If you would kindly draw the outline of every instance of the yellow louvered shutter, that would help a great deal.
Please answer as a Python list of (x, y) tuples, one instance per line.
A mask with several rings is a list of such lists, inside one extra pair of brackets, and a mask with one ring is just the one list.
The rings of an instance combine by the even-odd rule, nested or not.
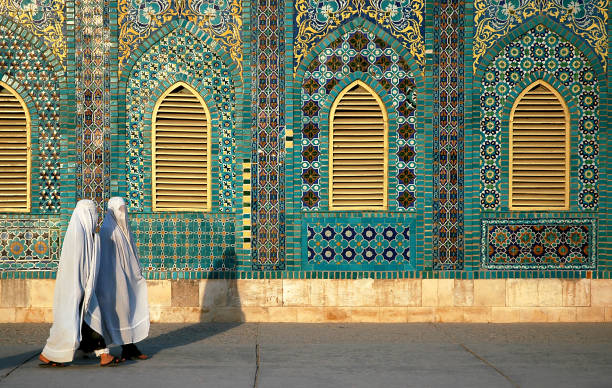
[(30, 208), (30, 118), (25, 104), (16, 92), (5, 84), (0, 83), (0, 212), (28, 212)]
[(201, 96), (189, 85), (179, 82), (168, 89), (160, 98), (155, 107), (153, 125), (153, 211), (211, 211), (211, 172), (211, 140), (210, 113)]
[(360, 81), (356, 81), (341, 92), (332, 106), (330, 117), (330, 210), (387, 210), (387, 142), (388, 124), (386, 111), (380, 97), (368, 86)]
[(536, 81), (522, 92), (518, 97), (511, 112), (510, 127), (510, 210), (569, 210), (569, 178), (570, 158), (569, 115), (567, 107), (562, 97), (552, 86), (543, 81)]

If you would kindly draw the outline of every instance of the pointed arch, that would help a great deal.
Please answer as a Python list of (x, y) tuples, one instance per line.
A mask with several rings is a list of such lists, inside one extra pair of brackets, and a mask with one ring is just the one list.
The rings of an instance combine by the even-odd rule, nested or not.
[(338, 96), (332, 105), (330, 113), (329, 132), (330, 145), (329, 152), (330, 167), (329, 180), (329, 210), (386, 210), (388, 206), (388, 136), (389, 128), (388, 115), (384, 104), (380, 97), (370, 86), (360, 80), (356, 80), (347, 86)]
[(210, 112), (204, 100), (194, 88), (185, 82), (179, 81), (167, 89), (156, 102), (153, 113), (152, 132), (152, 187), (153, 211), (210, 211), (212, 207), (211, 186), (212, 143), (211, 138), (212, 129)]
[(526, 87), (518, 96), (510, 112), (509, 155), (509, 206), (511, 210), (569, 210), (570, 154), (570, 116), (568, 107), (560, 93), (550, 84), (543, 80), (538, 80)]
[(565, 26), (555, 21), (546, 15), (541, 14), (533, 16), (511, 30), (497, 41), (494, 45), (489, 48), (479, 61), (474, 63), (474, 79), (481, 84), (483, 74), (490, 65), (505, 48), (508, 45), (515, 41), (535, 27), (541, 25), (558, 36), (562, 37), (569, 42), (580, 52), (586, 57), (599, 76), (598, 80), (602, 85), (605, 78), (600, 76), (606, 74), (606, 64), (602, 62), (600, 58), (590, 45), (577, 35)]
[(385, 42), (402, 58), (407, 62), (410, 71), (414, 74), (415, 83), (420, 87), (423, 83), (423, 74), (421, 68), (407, 48), (403, 45), (394, 37), (379, 26), (362, 17), (358, 16), (348, 20), (329, 33), (325, 38), (320, 40), (309, 52), (303, 59), (295, 69), (295, 80), (297, 85), (301, 85), (303, 81), (304, 75), (309, 66), (313, 63), (324, 50), (329, 48), (331, 43), (343, 35), (351, 31), (359, 28), (372, 33)]
[(4, 82), (0, 82), (0, 212), (29, 212), (31, 208), (31, 196), (30, 192), (31, 180), (31, 118), (26, 104), (23, 99), (14, 89)]

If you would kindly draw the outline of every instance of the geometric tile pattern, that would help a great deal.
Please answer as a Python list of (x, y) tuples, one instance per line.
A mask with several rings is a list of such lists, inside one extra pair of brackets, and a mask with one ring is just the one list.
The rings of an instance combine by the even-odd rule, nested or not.
[(378, 27), (383, 29), (399, 40), (419, 65), (423, 65), (425, 55), (424, 22), (425, 0), (402, 1), (392, 2), (388, 1), (360, 0), (353, 1), (345, 0), (322, 0), (318, 1), (302, 0), (296, 0), (295, 5), (296, 14), (294, 29), (295, 36), (294, 57), (296, 68), (314, 47), (326, 36), (346, 21), (355, 17), (362, 17), (371, 21)]
[(557, 220), (545, 219), (518, 220), (498, 219), (482, 220), (481, 258), (483, 269), (595, 269), (596, 247), (594, 243), (597, 233), (596, 220), (590, 219), (561, 219)]
[(235, 60), (240, 70), (242, 66), (242, 41), (241, 37), (242, 23), (242, 5), (240, 0), (219, 1), (207, 0), (147, 0), (143, 1), (129, 0), (118, 0), (119, 49), (119, 66), (120, 70), (126, 65), (133, 51), (137, 49), (141, 43), (166, 24), (177, 19), (185, 19), (196, 25), (229, 53), (230, 57)]
[(475, 13), (474, 20), (474, 28), (475, 32), (473, 50), (474, 70), (488, 49), (498, 40), (504, 36), (512, 29), (536, 15), (543, 14), (567, 28), (586, 41), (595, 50), (605, 70), (607, 62), (608, 46), (607, 24), (609, 0), (582, 0), (578, 1), (556, 0), (474, 0)]
[(541, 72), (556, 80), (559, 84), (575, 102), (578, 112), (577, 128), (571, 128), (573, 139), (577, 135), (578, 141), (571, 144), (572, 152), (578, 157), (577, 185), (579, 189), (577, 198), (570, 198), (580, 209), (591, 210), (597, 208), (599, 200), (598, 184), (599, 176), (598, 162), (599, 156), (598, 134), (599, 130), (599, 91), (596, 73), (586, 57), (568, 41), (539, 24), (504, 48), (492, 61), (486, 70), (482, 79), (483, 88), (480, 97), (481, 119), (480, 125), (481, 135), (480, 157), (481, 161), (481, 182), (480, 201), (482, 209), (490, 211), (500, 209), (502, 192), (500, 185), (506, 173), (501, 168), (502, 151), (506, 145), (503, 140), (508, 136), (502, 133), (507, 130), (502, 124), (505, 118), (504, 107), (512, 92), (518, 92), (517, 85), (529, 74)]
[(0, 15), (5, 15), (13, 19), (24, 28), (43, 41), (64, 66), (67, 55), (67, 51), (65, 15), (66, 2), (62, 0), (0, 0)]
[(410, 266), (411, 249), (410, 226), (394, 223), (390, 224), (388, 219), (368, 219), (364, 218), (357, 221), (347, 221), (336, 219), (313, 221), (305, 223), (305, 236), (306, 240), (303, 245), (307, 265), (311, 265), (313, 269), (324, 270), (354, 269), (369, 270), (378, 270)]
[(236, 268), (236, 254), (235, 217), (225, 215), (205, 218), (194, 215), (187, 217), (182, 215), (147, 214), (131, 215), (131, 225), (135, 238), (143, 271), (153, 272), (178, 271), (184, 272), (220, 271), (232, 270)]
[(39, 149), (34, 150), (37, 155), (32, 161), (32, 213), (58, 213), (60, 209), (60, 178), (60, 82), (54, 66), (47, 56), (37, 48), (28, 40), (20, 38), (17, 34), (4, 26), (0, 26), (0, 73), (3, 79), (14, 83), (25, 90), (28, 96), (22, 96), (31, 100), (35, 109), (31, 109), (30, 114), (33, 119), (32, 135), (38, 134), (38, 139), (34, 139), (32, 146)]
[(61, 219), (36, 219), (28, 217), (19, 219), (0, 219), (0, 271), (56, 271), (61, 248)]
[(464, 101), (465, 94), (463, 57), (464, 59), (464, 10), (465, 6), (463, 1), (451, 1), (445, 2), (435, 1), (434, 6), (434, 45), (433, 88), (434, 92), (433, 147), (433, 265), (433, 270), (461, 270), (464, 264), (464, 219), (463, 215), (464, 199)]
[(392, 134), (398, 133), (395, 148), (391, 143), (389, 149), (389, 165), (397, 168), (397, 175), (390, 180), (389, 185), (397, 190), (397, 197), (389, 199), (389, 204), (399, 210), (416, 211), (416, 174), (417, 156), (415, 151), (416, 143), (416, 88), (413, 75), (406, 60), (393, 49), (390, 44), (371, 32), (360, 29), (355, 29), (342, 35), (334, 41), (309, 63), (304, 75), (301, 90), (301, 122), (302, 137), (301, 148), (301, 207), (303, 211), (318, 211), (322, 209), (322, 191), (328, 187), (328, 171), (321, 168), (321, 160), (328, 160), (327, 156), (321, 154), (329, 148), (326, 144), (322, 145), (321, 140), (327, 138), (327, 133), (322, 133), (328, 126), (326, 119), (329, 114), (322, 106), (336, 86), (354, 72), (362, 72), (367, 74), (380, 84), (391, 97), (393, 110), (397, 118), (395, 127), (389, 129)]
[(146, 174), (145, 161), (150, 164), (150, 151), (145, 151), (145, 134), (150, 133), (150, 128), (145, 126), (145, 121), (152, 119), (146, 114), (164, 90), (158, 90), (163, 81), (189, 76), (191, 86), (201, 84), (201, 93), (210, 109), (219, 112), (219, 120), (213, 119), (213, 134), (217, 134), (218, 138), (213, 140), (213, 149), (218, 148), (218, 160), (213, 162), (220, 166), (217, 176), (213, 177), (213, 183), (219, 182), (219, 212), (229, 212), (232, 207), (232, 201), (235, 196), (235, 138), (233, 134), (234, 129), (235, 93), (230, 71), (221, 56), (200, 39), (181, 27), (176, 29), (162, 38), (145, 52), (133, 66), (126, 89), (127, 131), (127, 161), (128, 199), (131, 212), (142, 211), (151, 207), (150, 201), (145, 204), (145, 192), (152, 189), (150, 175)]
[(285, 266), (285, 94), (285, 54), (284, 3), (274, 0), (262, 0), (253, 3), (251, 23), (252, 30), (251, 41), (252, 75), (251, 84), (252, 146), (251, 153), (252, 191), (252, 237), (251, 242), (252, 266), (253, 270), (283, 270)]
[(108, 0), (104, 2), (96, 0), (82, 0), (75, 10), (75, 52), (76, 74), (75, 78), (76, 98), (76, 134), (77, 142), (76, 185), (78, 198), (93, 199), (102, 209), (109, 197), (110, 189), (110, 124), (111, 86), (110, 51), (111, 47), (110, 20), (109, 12), (104, 12), (104, 6), (108, 7)]

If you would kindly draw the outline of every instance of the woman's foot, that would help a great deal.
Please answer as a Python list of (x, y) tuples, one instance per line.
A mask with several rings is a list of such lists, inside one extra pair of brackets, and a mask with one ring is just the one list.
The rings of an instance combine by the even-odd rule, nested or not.
[(112, 366), (110, 367), (116, 366), (122, 362), (122, 360), (116, 357), (109, 353), (105, 353), (100, 355), (100, 365), (101, 367), (105, 367)]
[(39, 357), (38, 357), (41, 362), (42, 363), (38, 365), (41, 367), (65, 367), (66, 365), (65, 363), (55, 362), (48, 359), (42, 354), (40, 354)]
[(128, 344), (126, 345), (122, 345), (122, 349), (121, 358), (124, 360), (144, 360), (148, 359), (148, 355), (142, 354), (140, 350), (133, 344)]

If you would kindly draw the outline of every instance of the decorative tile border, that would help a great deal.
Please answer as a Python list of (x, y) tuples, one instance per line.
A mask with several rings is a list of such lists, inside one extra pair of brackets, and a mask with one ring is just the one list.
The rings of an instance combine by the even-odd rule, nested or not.
[(75, 21), (75, 61), (76, 131), (77, 144), (76, 155), (76, 185), (78, 198), (93, 199), (97, 204), (103, 210), (110, 195), (110, 163), (111, 103), (111, 52), (110, 12), (104, 12), (104, 4), (97, 0), (81, 0), (76, 10)]
[(462, 270), (464, 265), (464, 137), (465, 125), (464, 108), (465, 100), (464, 59), (464, 27), (465, 5), (463, 1), (436, 2), (434, 8), (433, 122), (433, 227), (432, 233), (433, 241), (432, 261), (434, 270)]
[(520, 220), (498, 219), (483, 219), (481, 226), (481, 263), (483, 268), (490, 269), (567, 269), (592, 270), (596, 268), (597, 246), (597, 223), (595, 219), (528, 219)]
[(251, 121), (252, 125), (251, 162), (251, 193), (252, 201), (251, 226), (252, 270), (285, 270), (286, 248), (285, 244), (286, 232), (285, 157), (285, 106), (286, 102), (285, 89), (285, 33), (284, 8), (282, 3), (277, 0), (264, 0), (253, 3), (251, 10), (251, 84)]

